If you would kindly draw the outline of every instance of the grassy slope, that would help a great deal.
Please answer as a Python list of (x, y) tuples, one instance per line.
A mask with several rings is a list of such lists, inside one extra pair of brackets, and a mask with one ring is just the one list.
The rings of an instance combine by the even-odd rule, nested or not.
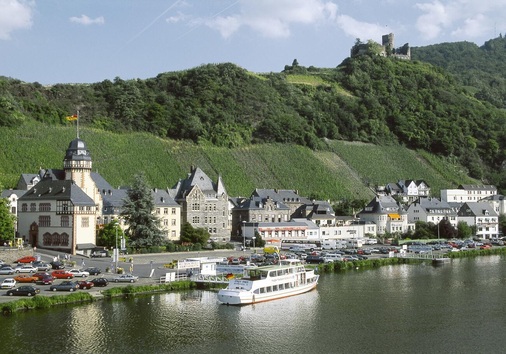
[[(143, 170), (151, 186), (161, 188), (170, 188), (180, 179), (185, 178), (192, 165), (198, 166), (214, 180), (221, 174), (230, 196), (249, 196), (254, 188), (298, 189), (301, 195), (337, 200), (342, 198), (361, 199), (370, 199), (373, 195), (367, 185), (383, 184), (401, 179), (425, 179), (437, 194), (440, 188), (454, 188), (460, 183), (477, 183), (470, 180), (455, 167), (450, 167), (438, 158), (424, 153), (419, 153), (400, 147), (379, 147), (375, 145), (340, 142), (329, 142), (329, 147), (334, 151), (313, 151), (299, 146), (275, 144), (247, 146), (233, 150), (207, 146), (199, 146), (186, 142), (162, 140), (143, 133), (117, 134), (84, 128), (80, 132), (80, 136), (87, 144), (93, 159), (93, 169), (98, 172), (115, 187), (130, 185), (135, 174)], [(2, 144), (0, 151), (0, 184), (7, 188), (14, 187), (22, 173), (36, 173), (40, 167), (61, 169), (65, 151), (69, 143), (77, 135), (74, 127), (52, 127), (37, 124), (15, 128), (0, 128), (0, 140)]]

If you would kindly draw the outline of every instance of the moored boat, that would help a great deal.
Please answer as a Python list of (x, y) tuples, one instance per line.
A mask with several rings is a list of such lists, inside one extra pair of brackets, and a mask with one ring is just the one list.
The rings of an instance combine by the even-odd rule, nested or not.
[(243, 277), (231, 279), (226, 289), (221, 289), (218, 294), (218, 299), (221, 303), (229, 305), (244, 305), (277, 299), (300, 294), (307, 292), (316, 288), (319, 277), (313, 269), (306, 269), (300, 260), (290, 259), (281, 260), (279, 265), (265, 266), (246, 270)]

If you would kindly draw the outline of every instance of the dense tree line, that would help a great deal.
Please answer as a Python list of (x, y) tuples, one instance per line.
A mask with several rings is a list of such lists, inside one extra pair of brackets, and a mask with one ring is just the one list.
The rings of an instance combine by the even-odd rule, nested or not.
[[(469, 88), (474, 81), (465, 82), (442, 68), (415, 60), (409, 61), (380, 57), (372, 53), (343, 61), (337, 68), (323, 69), (301, 66), (296, 60), (282, 72), (258, 75), (230, 63), (205, 65), (185, 71), (163, 73), (154, 78), (143, 80), (107, 80), (93, 84), (72, 85), (62, 84), (45, 87), (37, 83), (25, 83), (14, 79), (0, 78), (0, 126), (14, 126), (31, 119), (50, 124), (68, 124), (64, 118), (79, 109), (82, 124), (110, 131), (145, 131), (164, 138), (191, 140), (196, 143), (228, 147), (234, 147), (263, 142), (294, 143), (316, 149), (326, 149), (325, 138), (393, 145), (401, 144), (413, 149), (421, 149), (453, 158), (468, 168), (469, 175), (502, 188), (506, 187), (506, 179), (501, 172), (506, 158), (506, 113), (484, 98), (484, 87), (476, 86), (474, 92)], [(486, 46), (496, 50), (504, 39), (490, 41)], [(295, 76), (305, 78), (308, 82), (293, 83), (290, 79)], [(444, 56), (452, 57), (450, 48)], [(310, 84), (317, 77), (319, 84)]]

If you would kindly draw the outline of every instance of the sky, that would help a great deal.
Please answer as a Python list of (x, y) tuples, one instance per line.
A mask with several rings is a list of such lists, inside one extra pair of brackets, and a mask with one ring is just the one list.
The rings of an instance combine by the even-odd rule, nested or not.
[(28, 82), (38, 82), (44, 85), (60, 83), (91, 83), (120, 78), (124, 80), (152, 78), (161, 73), (185, 70), (205, 64), (230, 62), (255, 73), (280, 72), (297, 58), (299, 65), (323, 68), (336, 67), (347, 57), (357, 38), (364, 42), (371, 39), (381, 44), (381, 35), (394, 33), (396, 48), (408, 43), (412, 48), (447, 42), (469, 41), (481, 46), (486, 41), (506, 33), (506, 0), (0, 0), (0, 75)]

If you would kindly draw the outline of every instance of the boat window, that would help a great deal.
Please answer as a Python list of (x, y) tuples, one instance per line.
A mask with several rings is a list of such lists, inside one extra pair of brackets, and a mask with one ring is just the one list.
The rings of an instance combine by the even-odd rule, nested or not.
[(272, 271), (270, 273), (269, 271), (269, 275), (272, 277), (275, 277), (276, 275), (276, 271)]
[(265, 293), (265, 288), (260, 288), (260, 293)]
[(260, 289), (256, 289), (254, 292), (254, 294), (259, 294), (260, 293)]
[(283, 275), (283, 270), (277, 270), (277, 275), (279, 276)]
[(273, 291), (278, 291), (278, 285), (274, 285), (273, 287)]
[(272, 288), (273, 287), (270, 286), (266, 287), (266, 292), (272, 292)]
[(279, 290), (284, 290), (285, 284), (279, 284)]

